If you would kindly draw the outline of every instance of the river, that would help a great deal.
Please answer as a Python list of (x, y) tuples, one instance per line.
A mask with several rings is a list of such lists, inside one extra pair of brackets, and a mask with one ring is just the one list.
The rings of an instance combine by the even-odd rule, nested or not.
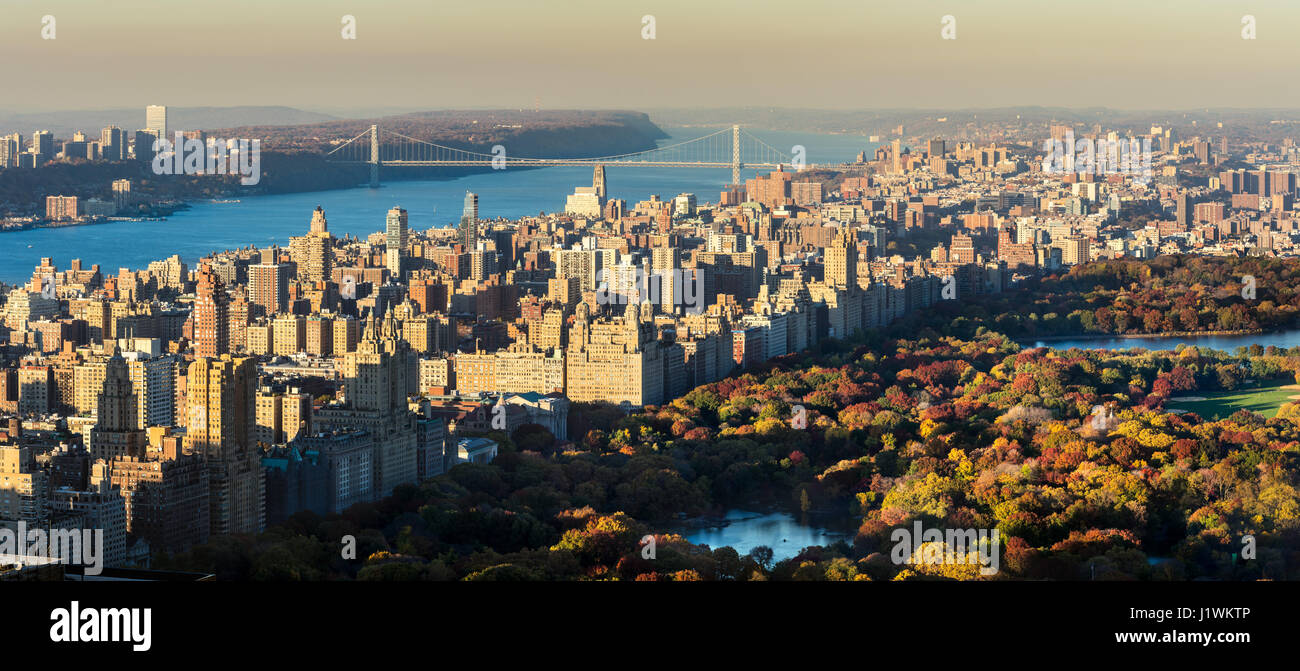
[[(81, 258), (84, 268), (98, 263), (105, 274), (115, 274), (120, 267), (143, 269), (149, 262), (178, 254), (191, 265), (211, 252), (254, 244), (263, 247), (275, 243), (288, 246), (289, 237), (306, 233), (314, 207), (323, 206), (333, 235), (353, 234), (362, 237), (383, 229), (386, 211), (395, 206), (407, 209), (411, 230), (448, 226), (459, 219), (466, 190), (479, 194), (480, 219), (511, 218), (561, 210), (574, 187), (591, 185), (592, 169), (584, 167), (556, 167), (539, 169), (492, 171), (449, 180), (387, 181), (378, 190), (365, 187), (314, 192), (241, 197), (231, 195), (240, 202), (200, 202), (163, 220), (38, 229), (0, 234), (0, 281), (11, 283), (26, 282), (42, 257), (52, 257), (60, 269), (68, 269), (71, 258)], [(668, 200), (680, 193), (694, 193), (700, 203), (715, 202), (730, 177), (730, 169), (607, 167), (607, 186), (610, 197), (626, 199), (630, 206), (655, 193)], [(864, 149), (870, 156), (877, 145), (860, 136), (749, 130), (767, 144), (789, 153), (792, 146), (803, 145), (808, 163), (848, 162)], [(659, 141), (661, 147), (708, 134), (718, 129), (663, 128), (671, 136)], [(757, 170), (744, 170), (741, 179), (753, 177)], [(389, 168), (388, 175), (402, 168)]]

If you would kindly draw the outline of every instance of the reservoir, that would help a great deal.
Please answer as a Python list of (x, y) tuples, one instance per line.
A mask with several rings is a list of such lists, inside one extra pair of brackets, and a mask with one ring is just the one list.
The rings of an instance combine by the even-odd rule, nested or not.
[(677, 531), (691, 543), (708, 545), (712, 549), (728, 546), (733, 547), (742, 557), (758, 546), (767, 546), (773, 550), (773, 563), (794, 557), (804, 548), (810, 546), (826, 546), (840, 540), (853, 541), (849, 533), (833, 531), (801, 522), (791, 513), (778, 511), (766, 513), (733, 509), (726, 512), (720, 525), (697, 527)]
[(1139, 348), (1150, 350), (1174, 350), (1179, 344), (1231, 353), (1235, 353), (1238, 348), (1256, 345), (1266, 348), (1270, 346), (1287, 349), (1300, 346), (1300, 328), (1281, 331), (1255, 334), (1175, 336), (1111, 337), (1106, 336), (1022, 341), (1021, 345), (1027, 347), (1047, 347), (1059, 350), (1065, 350), (1070, 348), (1120, 350)]

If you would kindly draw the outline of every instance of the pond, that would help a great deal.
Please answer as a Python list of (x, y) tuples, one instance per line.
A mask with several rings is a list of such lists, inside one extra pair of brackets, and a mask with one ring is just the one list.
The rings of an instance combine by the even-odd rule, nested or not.
[(796, 556), (804, 547), (829, 545), (839, 540), (851, 541), (852, 535), (846, 532), (835, 531), (804, 523), (789, 512), (758, 512), (733, 509), (727, 511), (723, 517), (708, 526), (692, 526), (674, 529), (692, 543), (706, 545), (714, 549), (730, 545), (743, 557), (756, 547), (765, 545), (773, 549), (773, 563)]

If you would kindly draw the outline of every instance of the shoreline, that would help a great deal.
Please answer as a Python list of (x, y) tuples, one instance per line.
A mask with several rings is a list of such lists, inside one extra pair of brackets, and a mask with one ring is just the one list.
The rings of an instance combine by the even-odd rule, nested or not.
[(1194, 337), (1260, 335), (1285, 332), (1290, 329), (1276, 329), (1272, 330), (1225, 330), (1203, 331), (1183, 331), (1141, 334), (1089, 334), (1069, 335), (1037, 336), (1022, 338), (1011, 338), (1015, 342), (1026, 346), (1032, 342), (1056, 342), (1074, 340), (1136, 339), (1149, 338), (1190, 338)]

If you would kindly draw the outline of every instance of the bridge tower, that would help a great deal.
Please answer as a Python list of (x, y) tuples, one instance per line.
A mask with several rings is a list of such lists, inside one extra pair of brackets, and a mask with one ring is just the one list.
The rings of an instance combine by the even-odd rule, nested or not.
[(378, 188), (380, 184), (379, 178), (380, 158), (380, 153), (378, 135), (378, 129), (377, 124), (370, 127), (370, 188)]
[(740, 171), (743, 165), (740, 161), (740, 137), (739, 135), (740, 129), (739, 125), (733, 125), (732, 130), (733, 147), (732, 156), (732, 184), (736, 186), (740, 186)]

